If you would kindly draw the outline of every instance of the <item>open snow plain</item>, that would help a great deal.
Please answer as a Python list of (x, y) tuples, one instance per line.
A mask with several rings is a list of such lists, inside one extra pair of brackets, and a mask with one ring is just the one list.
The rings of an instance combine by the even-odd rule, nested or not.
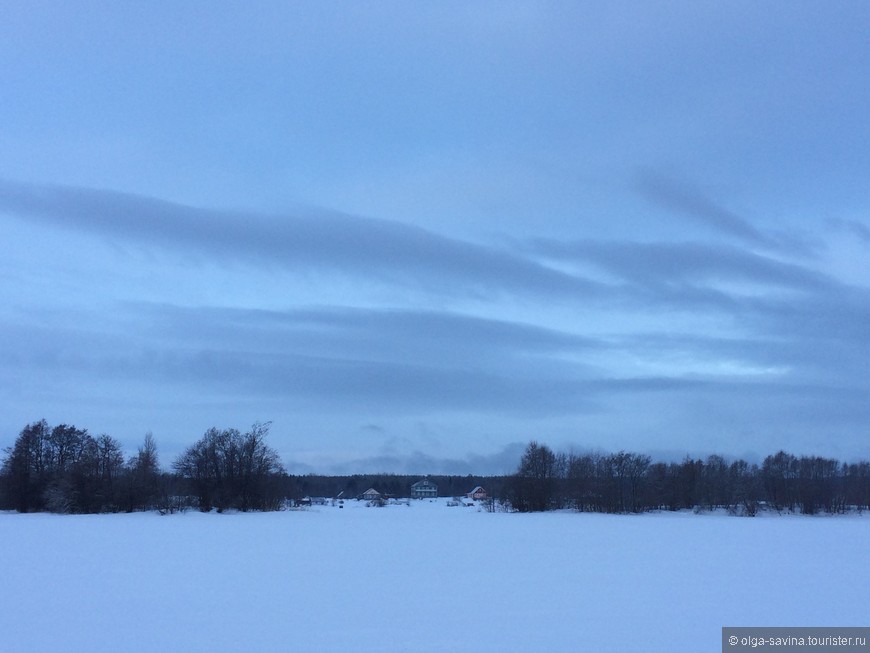
[(0, 514), (3, 561), (0, 583), (0, 652), (267, 652), (271, 651), (358, 652), (449, 651), (453, 652), (568, 651), (719, 652), (722, 625), (870, 626), (870, 565), (866, 562), (870, 517), (763, 516), (752, 519), (682, 513), (623, 516), (565, 513), (533, 514), (491, 514), (437, 500), (371, 509), (352, 501), (343, 509), (329, 506), (265, 514), (183, 514), (162, 517), (154, 513), (80, 516)]

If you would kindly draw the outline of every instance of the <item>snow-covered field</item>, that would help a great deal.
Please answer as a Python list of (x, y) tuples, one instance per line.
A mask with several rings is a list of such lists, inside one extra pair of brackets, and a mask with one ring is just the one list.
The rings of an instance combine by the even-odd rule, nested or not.
[(628, 516), (558, 513), (528, 515), (487, 513), (438, 501), (373, 509), (351, 501), (344, 509), (329, 506), (266, 514), (187, 514), (162, 517), (156, 514), (73, 516), (0, 514), (3, 562), (0, 580), (0, 652), (246, 652), (275, 651), (350, 652), (449, 651), (453, 652), (562, 651), (719, 651), (722, 625), (870, 626), (870, 565), (866, 562), (870, 517), (761, 517), (753, 519), (683, 513)]

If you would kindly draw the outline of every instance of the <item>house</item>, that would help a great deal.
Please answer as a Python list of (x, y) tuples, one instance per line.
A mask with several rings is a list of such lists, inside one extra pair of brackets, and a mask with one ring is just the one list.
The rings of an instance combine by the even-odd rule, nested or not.
[(438, 496), (438, 488), (436, 484), (428, 478), (425, 478), (411, 485), (411, 498), (433, 498)]
[(368, 501), (376, 501), (381, 499), (381, 493), (377, 491), (373, 488), (370, 488), (360, 496), (362, 499)]
[(477, 486), (467, 493), (467, 498), (474, 500), (484, 500), (488, 498), (487, 492), (482, 486)]

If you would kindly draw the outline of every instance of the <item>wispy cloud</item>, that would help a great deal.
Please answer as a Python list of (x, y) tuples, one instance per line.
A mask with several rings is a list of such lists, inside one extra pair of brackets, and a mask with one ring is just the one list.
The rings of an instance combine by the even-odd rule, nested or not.
[[(158, 387), (200, 387), (234, 398), (261, 397), (328, 406), (342, 411), (376, 407), (394, 412), (453, 410), (532, 414), (586, 410), (590, 407), (576, 382), (591, 375), (590, 367), (560, 357), (600, 347), (596, 340), (524, 324), (432, 311), (370, 310), (326, 307), (276, 311), (135, 304), (123, 306), (111, 316), (87, 317), (85, 323), (100, 325), (92, 331), (79, 325), (68, 326), (61, 316), (42, 315), (42, 324), (5, 325), (0, 332), (18, 344), (14, 347), (0, 347), (0, 359), (10, 367), (29, 365), (41, 376), (113, 379), (150, 383)], [(130, 332), (129, 324), (147, 325)]]
[(277, 311), (273, 310), (138, 304), (130, 307), (134, 314), (145, 316), (157, 337), (215, 347), (235, 345), (258, 351), (267, 351), (276, 348), (326, 356), (353, 356), (379, 360), (403, 360), (428, 361), (434, 364), (467, 364), (470, 359), (493, 362), (539, 355), (545, 356), (596, 349), (603, 345), (600, 340), (533, 325), (444, 311), (395, 309), (368, 309), (345, 307), (307, 307)]
[(642, 170), (637, 173), (635, 180), (635, 187), (642, 196), (666, 209), (676, 212), (722, 234), (730, 236), (748, 244), (765, 247), (771, 247), (777, 245), (771, 237), (752, 225), (751, 222), (707, 197), (690, 183), (669, 178), (649, 170)]
[(826, 223), (835, 229), (848, 232), (856, 236), (866, 244), (870, 243), (870, 228), (864, 223), (854, 220), (838, 218), (830, 218)]
[(39, 186), (0, 180), (0, 211), (19, 218), (42, 221), (51, 225), (196, 256), (216, 265), (232, 262), (259, 267), (302, 268), (309, 271), (326, 270), (438, 291), (487, 297), (500, 294), (545, 297), (587, 297), (604, 292), (599, 284), (565, 273), (499, 249), (444, 236), (403, 223), (318, 211), (291, 215), (269, 216), (253, 213), (207, 210), (141, 196), (100, 190), (54, 186)]
[(604, 241), (588, 239), (576, 241), (536, 240), (533, 246), (541, 255), (562, 260), (581, 260), (589, 262), (623, 280), (644, 285), (663, 283), (689, 283), (695, 285), (722, 282), (744, 282), (803, 291), (821, 291), (834, 285), (834, 281), (815, 270), (727, 244), (698, 242), (660, 242)]

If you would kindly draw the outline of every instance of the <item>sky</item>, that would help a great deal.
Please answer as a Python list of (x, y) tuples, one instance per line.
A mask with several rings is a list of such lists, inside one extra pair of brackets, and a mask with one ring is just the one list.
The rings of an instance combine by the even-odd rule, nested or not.
[(778, 450), (850, 460), (870, 458), (870, 42), (870, 6), (865, 2), (259, 2), (7, 2), (0, 3), (0, 446), (10, 446), (23, 426), (41, 418), (115, 436), (131, 453), (152, 431), (164, 466), (211, 427), (244, 429), (271, 420), (270, 441), (292, 473), (504, 473), (514, 471), (525, 443), (534, 439), (564, 452), (635, 450), (663, 461), (715, 453), (757, 461)]

